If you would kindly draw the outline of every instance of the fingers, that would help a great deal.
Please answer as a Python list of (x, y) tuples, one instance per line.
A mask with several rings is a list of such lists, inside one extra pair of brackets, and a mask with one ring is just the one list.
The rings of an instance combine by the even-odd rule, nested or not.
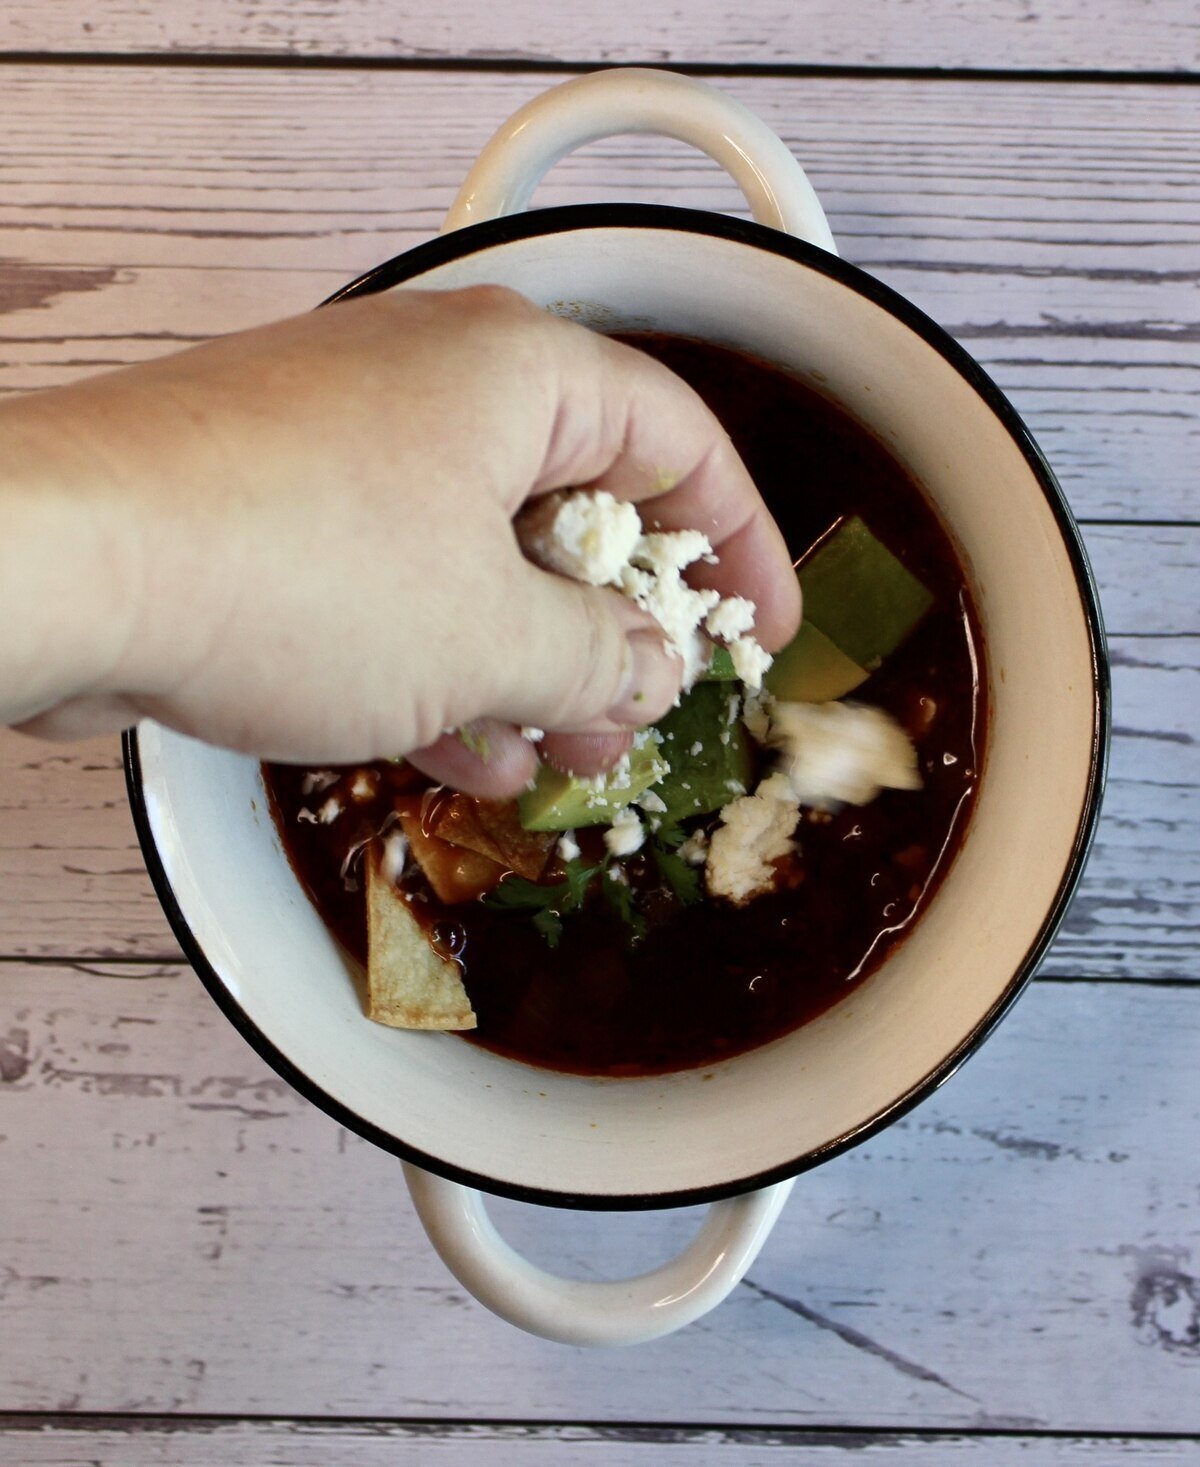
[[(491, 714), (519, 726), (534, 726), (557, 734), (616, 734), (655, 722), (676, 702), (681, 686), (682, 664), (666, 647), (660, 627), (645, 613), (617, 592), (585, 586), (539, 569), (516, 556), (504, 625), (495, 625), (488, 657), (492, 684), (487, 705)], [(585, 746), (562, 745), (580, 754)]]
[(555, 768), (571, 774), (592, 776), (608, 770), (632, 747), (633, 735), (630, 731), (606, 733), (556, 734), (548, 733), (538, 749), (541, 758)]
[(697, 528), (707, 535), (720, 562), (714, 566), (698, 566), (688, 578), (726, 594), (744, 596), (756, 603), (756, 636), (770, 649), (783, 645), (794, 634), (800, 618), (800, 591), (786, 544), (728, 436), (698, 395), (662, 364), (624, 344), (559, 323), (547, 337), (556, 353), (560, 409), (534, 493), (584, 484), (638, 503), (646, 528)]
[(436, 781), (481, 798), (501, 799), (514, 797), (524, 790), (535, 775), (538, 761), (534, 747), (514, 726), (492, 719), (479, 719), (459, 730), (444, 735), (432, 744), (405, 756), (417, 769)]
[(539, 758), (565, 772), (590, 777), (611, 768), (632, 745), (632, 732), (592, 734), (548, 734), (536, 748), (516, 727), (486, 718), (441, 738), (433, 744), (406, 756), (410, 763), (433, 780), (478, 797), (492, 799), (514, 798), (527, 788), (536, 773)]

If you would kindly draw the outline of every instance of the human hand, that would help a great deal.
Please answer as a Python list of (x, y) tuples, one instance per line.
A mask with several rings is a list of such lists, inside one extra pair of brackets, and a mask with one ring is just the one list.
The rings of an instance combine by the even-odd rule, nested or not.
[[(544, 757), (584, 772), (610, 764), (628, 743), (628, 730), (660, 717), (677, 697), (681, 669), (650, 619), (617, 593), (574, 584), (534, 567), (519, 551), (511, 520), (530, 496), (583, 484), (638, 501), (644, 521), (659, 528), (702, 528), (721, 559), (693, 579), (757, 602), (756, 637), (770, 650), (789, 639), (799, 616), (798, 588), (783, 541), (724, 432), (690, 388), (644, 354), (546, 314), (510, 291), (484, 287), (446, 294), (401, 291), (354, 300), (65, 388), (18, 399), (0, 408), (0, 461), (16, 467), (0, 492), (34, 527), (9, 550), (3, 580), (32, 619), (32, 638), (0, 665), (0, 705), (28, 731), (65, 737), (123, 726), (146, 715), (213, 743), (291, 762), (352, 762), (401, 752), (432, 776), (476, 794), (513, 794), (529, 780), (538, 757), (518, 727), (545, 727)], [(470, 724), (479, 737), (466, 742), (446, 731)]]

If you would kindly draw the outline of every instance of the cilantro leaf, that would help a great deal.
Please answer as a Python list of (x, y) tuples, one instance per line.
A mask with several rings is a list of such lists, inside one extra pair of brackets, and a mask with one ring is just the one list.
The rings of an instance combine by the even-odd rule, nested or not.
[(686, 838), (686, 834), (678, 821), (665, 821), (653, 830), (653, 841), (656, 846), (673, 849), (681, 845)]
[(659, 873), (681, 905), (687, 907), (699, 903), (703, 898), (699, 870), (686, 862), (675, 850), (666, 848), (655, 841), (651, 847), (651, 853)]
[(536, 883), (515, 875), (506, 876), (483, 900), (485, 904), (495, 909), (524, 911), (532, 914), (532, 923), (551, 948), (556, 948), (562, 932), (562, 916), (583, 906), (590, 884), (602, 868), (598, 866), (587, 867), (578, 859), (567, 864), (565, 881), (549, 885)]
[(601, 880), (601, 885), (604, 897), (611, 908), (630, 929), (631, 940), (635, 941), (645, 936), (646, 930), (645, 920), (635, 906), (632, 890), (622, 874), (615, 880), (610, 873), (614, 870), (620, 871), (619, 865), (607, 867)]
[(551, 949), (556, 948), (560, 939), (562, 931), (562, 921), (559, 913), (551, 909), (543, 908), (535, 913), (532, 918), (533, 925), (541, 934)]

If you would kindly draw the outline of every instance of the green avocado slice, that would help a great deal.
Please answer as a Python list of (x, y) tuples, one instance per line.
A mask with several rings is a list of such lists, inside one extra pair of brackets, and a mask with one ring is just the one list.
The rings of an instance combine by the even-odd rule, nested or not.
[(619, 810), (630, 804), (667, 773), (668, 764), (653, 736), (647, 736), (630, 751), (628, 773), (619, 786), (613, 785), (611, 775), (600, 782), (563, 773), (543, 764), (539, 769), (534, 786), (518, 798), (519, 817), (523, 828), (533, 831), (568, 830), (596, 824), (608, 824)]
[(778, 654), (764, 681), (776, 698), (800, 701), (828, 701), (854, 689), (909, 635), (932, 604), (932, 594), (870, 530), (857, 515), (838, 524), (800, 564), (797, 571), (804, 597), (804, 622), (796, 638)]
[(842, 698), (866, 681), (870, 672), (845, 656), (811, 621), (805, 620), (795, 638), (777, 655), (765, 678), (765, 686), (779, 701), (826, 702)]
[(674, 822), (719, 809), (749, 787), (753, 772), (749, 741), (740, 720), (740, 698), (722, 681), (701, 681), (655, 726), (662, 738), (661, 751), (671, 767), (653, 791), (666, 806), (666, 811), (655, 812), (662, 821)]

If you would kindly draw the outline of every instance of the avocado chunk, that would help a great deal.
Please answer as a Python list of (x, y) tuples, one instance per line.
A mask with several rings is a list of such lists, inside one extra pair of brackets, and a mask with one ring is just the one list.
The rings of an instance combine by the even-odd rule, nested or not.
[(529, 831), (569, 830), (585, 826), (610, 823), (616, 813), (636, 799), (666, 774), (668, 764), (652, 731), (638, 735), (630, 752), (628, 766), (594, 779), (566, 774), (543, 764), (539, 769), (534, 787), (519, 796), (518, 807), (521, 825)]
[(844, 521), (801, 565), (799, 572), (808, 619), (846, 656), (871, 672), (906, 638), (934, 601), (931, 594), (857, 516)]
[(666, 812), (657, 812), (661, 820), (671, 822), (718, 810), (749, 787), (753, 772), (749, 741), (740, 720), (740, 699), (721, 681), (701, 681), (655, 726), (662, 738), (661, 749), (670, 769), (653, 791), (666, 804)]
[(765, 686), (780, 701), (826, 703), (842, 698), (863, 683), (869, 676), (869, 672), (844, 655), (811, 621), (805, 620), (795, 638), (777, 655), (765, 679)]
[(709, 666), (701, 676), (700, 681), (736, 681), (738, 677), (729, 649), (722, 645), (715, 645)]
[(931, 593), (870, 530), (857, 515), (839, 523), (797, 567), (804, 598), (804, 622), (796, 638), (778, 654), (764, 681), (777, 698), (799, 701), (830, 701), (859, 686), (912, 631), (933, 602)]

